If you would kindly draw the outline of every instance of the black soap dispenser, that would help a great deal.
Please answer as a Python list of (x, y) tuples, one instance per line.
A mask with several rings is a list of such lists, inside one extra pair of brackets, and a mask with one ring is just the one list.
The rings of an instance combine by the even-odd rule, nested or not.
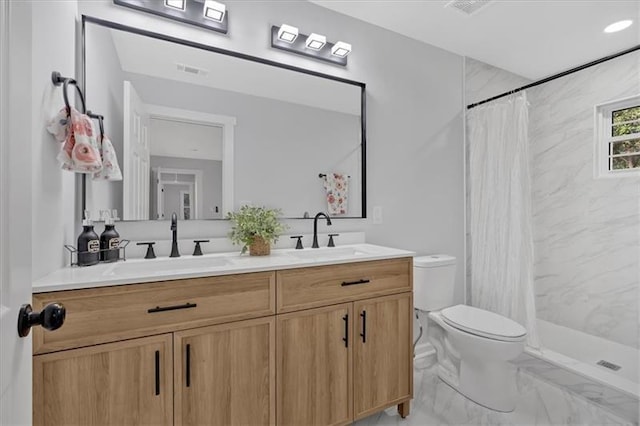
[(119, 256), (119, 252), (120, 238), (119, 234), (115, 229), (115, 213), (113, 217), (109, 210), (104, 210), (101, 214), (105, 224), (105, 228), (100, 237), (100, 261), (107, 262), (113, 262), (118, 260)]
[(100, 260), (100, 243), (99, 238), (94, 229), (92, 220), (89, 217), (89, 212), (85, 210), (85, 213), (83, 223), (83, 232), (79, 235), (77, 243), (78, 257), (77, 261), (79, 266), (88, 266), (97, 264)]

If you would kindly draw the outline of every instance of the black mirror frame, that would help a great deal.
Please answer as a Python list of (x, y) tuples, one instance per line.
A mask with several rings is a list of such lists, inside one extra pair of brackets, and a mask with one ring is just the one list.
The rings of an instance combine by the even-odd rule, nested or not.
[[(224, 49), (170, 36), (165, 34), (156, 33), (85, 15), (82, 15), (81, 78), (81, 85), (86, 98), (86, 23), (92, 23), (109, 28), (128, 32), (190, 47), (230, 56), (259, 63), (344, 83), (360, 87), (361, 91), (361, 199), (361, 217), (337, 217), (334, 219), (363, 219), (367, 217), (367, 200), (366, 183), (367, 179), (366, 156), (366, 83), (334, 76), (262, 58)], [(86, 177), (84, 173), (81, 177), (81, 217), (83, 217), (86, 206)], [(289, 219), (299, 219), (297, 218), (285, 218)]]

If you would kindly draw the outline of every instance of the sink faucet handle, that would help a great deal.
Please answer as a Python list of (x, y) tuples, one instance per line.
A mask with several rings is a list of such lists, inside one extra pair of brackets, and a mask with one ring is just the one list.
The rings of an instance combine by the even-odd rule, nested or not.
[(292, 236), (289, 238), (293, 239), (297, 239), (296, 248), (297, 249), (302, 249), (304, 248), (302, 244), (302, 240), (303, 236), (299, 235), (301, 236)]
[(193, 254), (193, 256), (202, 256), (203, 254), (201, 248), (201, 243), (207, 243), (211, 241), (207, 239), (208, 240), (194, 240), (195, 246)]
[(138, 242), (137, 244), (138, 246), (147, 245), (147, 251), (145, 257), (145, 259), (152, 259), (156, 258), (156, 257), (153, 246), (156, 242)]
[(340, 235), (341, 234), (328, 234), (329, 238), (328, 247), (335, 247), (334, 238), (332, 237), (336, 237)]

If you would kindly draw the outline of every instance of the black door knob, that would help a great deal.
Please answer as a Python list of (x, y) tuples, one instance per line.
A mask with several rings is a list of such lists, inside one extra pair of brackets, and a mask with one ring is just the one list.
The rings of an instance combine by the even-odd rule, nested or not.
[(40, 312), (33, 312), (31, 305), (27, 304), (22, 305), (19, 312), (18, 325), (18, 333), (20, 337), (27, 337), (32, 326), (39, 325), (47, 330), (52, 331), (61, 327), (64, 322), (66, 314), (66, 309), (62, 304), (56, 303), (50, 303)]

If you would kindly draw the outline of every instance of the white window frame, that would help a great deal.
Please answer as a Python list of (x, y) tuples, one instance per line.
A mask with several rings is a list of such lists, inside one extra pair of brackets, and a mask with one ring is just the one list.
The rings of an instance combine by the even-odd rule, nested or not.
[(595, 135), (594, 154), (595, 178), (609, 178), (636, 177), (640, 176), (640, 168), (633, 169), (609, 170), (609, 147), (611, 142), (622, 140), (635, 137), (640, 138), (640, 133), (633, 134), (622, 137), (612, 137), (611, 132), (613, 125), (612, 114), (616, 111), (636, 106), (640, 106), (640, 94), (630, 97), (597, 105), (595, 107)]

